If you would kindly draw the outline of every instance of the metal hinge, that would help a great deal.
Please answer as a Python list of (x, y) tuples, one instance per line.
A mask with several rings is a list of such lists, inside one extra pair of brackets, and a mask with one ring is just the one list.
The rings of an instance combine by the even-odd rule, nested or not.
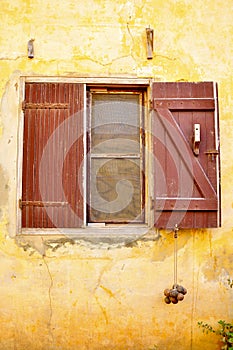
[(151, 98), (149, 101), (149, 107), (151, 111), (153, 108), (153, 100)]
[(153, 198), (151, 196), (150, 198), (150, 210), (153, 210), (154, 208), (154, 202), (155, 202)]
[(205, 152), (205, 154), (212, 155), (219, 155), (219, 151), (217, 150), (209, 150)]
[(19, 208), (21, 209), (26, 206), (33, 207), (61, 207), (66, 206), (70, 203), (67, 202), (51, 201), (22, 201), (22, 199), (19, 199)]
[(219, 151), (217, 150), (209, 150), (204, 153), (206, 154), (208, 154), (206, 155), (211, 156), (211, 160), (214, 161), (215, 156), (219, 155)]
[(69, 107), (69, 103), (56, 103), (44, 102), (38, 103), (26, 102), (25, 99), (22, 103), (22, 110), (24, 111), (27, 109), (62, 109), (68, 109)]

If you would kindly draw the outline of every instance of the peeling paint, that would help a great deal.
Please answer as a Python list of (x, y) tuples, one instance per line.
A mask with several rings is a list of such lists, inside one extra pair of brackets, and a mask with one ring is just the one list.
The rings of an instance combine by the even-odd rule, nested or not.
[(8, 190), (9, 186), (8, 185), (8, 181), (6, 173), (0, 165), (0, 180), (1, 178), (0, 185), (0, 206), (2, 206), (6, 205), (8, 198)]

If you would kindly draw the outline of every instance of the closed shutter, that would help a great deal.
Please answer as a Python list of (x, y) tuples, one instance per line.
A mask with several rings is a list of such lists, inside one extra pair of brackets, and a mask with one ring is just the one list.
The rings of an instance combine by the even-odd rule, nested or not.
[(83, 220), (82, 174), (83, 150), (83, 118), (82, 114), (84, 97), (82, 84), (58, 83), (26, 83), (25, 94), (25, 100), (23, 104), (24, 116), (23, 172), (22, 197), (21, 203), (22, 215), (22, 227), (33, 228), (47, 228), (62, 227), (66, 228), (81, 227)]
[[(179, 82), (181, 83), (154, 83), (152, 91), (153, 96), (153, 139), (155, 187), (155, 226), (161, 228), (172, 228), (176, 225), (181, 228), (195, 228), (218, 227), (220, 223), (220, 198), (219, 159), (218, 122), (217, 90), (215, 84), (210, 82), (194, 83)], [(200, 129), (200, 141), (197, 136), (195, 143), (194, 130), (195, 126)]]

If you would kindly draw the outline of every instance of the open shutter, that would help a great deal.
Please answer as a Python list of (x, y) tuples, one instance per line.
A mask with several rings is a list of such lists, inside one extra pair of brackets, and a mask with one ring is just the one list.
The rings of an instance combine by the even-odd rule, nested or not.
[[(178, 82), (180, 83), (154, 83), (152, 91), (153, 96), (153, 132), (155, 191), (155, 226), (161, 228), (174, 228), (176, 224), (181, 228), (195, 228), (218, 227), (220, 223), (219, 196), (220, 192), (219, 165), (218, 109), (217, 100), (217, 89), (215, 84), (210, 82), (192, 83)], [(194, 127), (200, 128), (200, 137), (194, 137)]]
[(58, 83), (26, 83), (25, 94), (25, 100), (23, 104), (24, 116), (23, 173), (22, 196), (21, 204), (22, 214), (22, 227), (33, 228), (51, 228), (58, 227), (63, 228), (81, 227), (83, 219), (82, 174), (83, 148), (83, 101), (84, 97), (82, 84)]

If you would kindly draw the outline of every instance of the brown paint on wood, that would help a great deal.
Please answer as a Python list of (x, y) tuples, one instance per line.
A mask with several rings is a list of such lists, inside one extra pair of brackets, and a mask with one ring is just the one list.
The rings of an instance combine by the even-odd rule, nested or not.
[[(216, 227), (220, 224), (218, 221), (218, 200), (217, 196), (218, 190), (217, 158), (216, 155), (208, 155), (208, 150), (215, 150), (215, 141), (217, 130), (215, 130), (215, 113), (214, 109), (215, 105), (213, 83), (153, 83), (153, 104), (154, 108), (153, 121), (155, 168), (155, 226), (163, 228), (174, 227), (177, 222), (179, 227), (188, 228)], [(192, 146), (193, 127), (195, 123), (200, 124), (201, 128), (200, 154), (197, 158), (193, 153)], [(168, 190), (165, 194), (161, 195), (161, 188), (156, 185), (156, 175), (158, 172), (158, 166), (162, 169), (164, 178), (162, 180)], [(168, 189), (172, 187), (172, 191)], [(190, 191), (188, 188), (190, 184)]]
[(83, 218), (83, 201), (77, 178), (82, 165), (83, 155), (83, 120), (82, 116), (83, 106), (83, 84), (55, 83), (26, 83), (25, 92), (23, 165), (22, 213), (22, 227), (41, 227), (45, 228), (60, 227), (78, 227), (82, 224)]

